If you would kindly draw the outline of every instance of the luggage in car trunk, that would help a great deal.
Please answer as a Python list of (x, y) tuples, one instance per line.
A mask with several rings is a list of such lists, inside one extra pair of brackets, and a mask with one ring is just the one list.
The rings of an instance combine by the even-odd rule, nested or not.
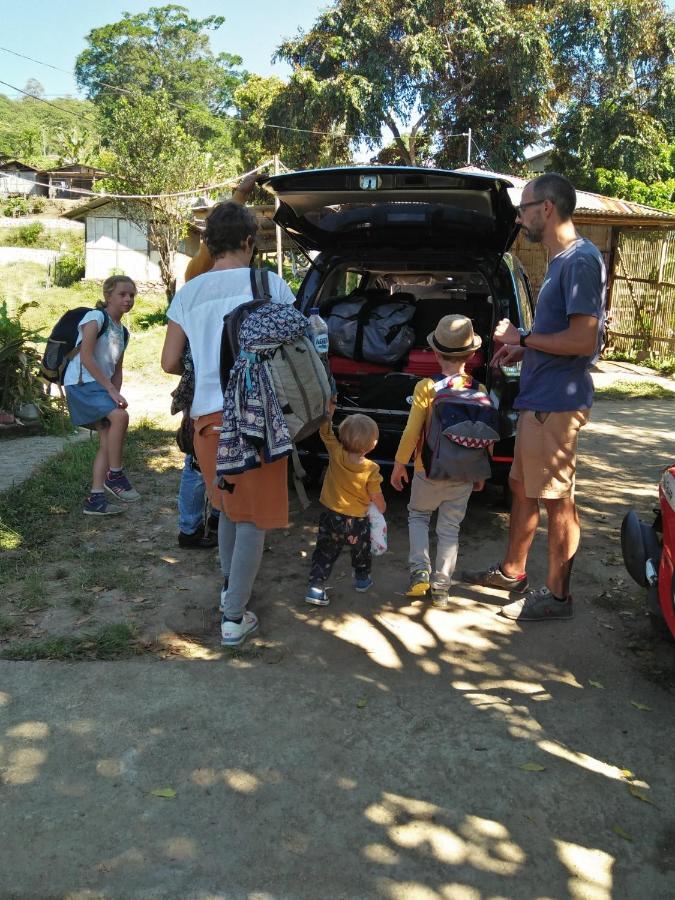
[(440, 367), (433, 352), (429, 349), (422, 349), (416, 348), (409, 351), (407, 363), (402, 370), (405, 373), (432, 377), (437, 375), (441, 375)]
[[(407, 363), (402, 372), (420, 376), (435, 377), (441, 375), (441, 369), (432, 351), (421, 349), (413, 349), (409, 351)], [(472, 374), (483, 367), (485, 363), (485, 355), (481, 347), (465, 362), (465, 367), (468, 374)]]
[(415, 314), (414, 295), (400, 293), (393, 295), (385, 290), (371, 290), (359, 295), (352, 295), (331, 304), (326, 316), (331, 352), (348, 359), (363, 360), (379, 364), (394, 365), (402, 358), (414, 343), (415, 333), (410, 323)]
[(391, 367), (387, 365), (378, 364), (370, 362), (350, 359), (332, 354), (329, 354), (329, 361), (330, 367), (334, 376), (356, 376), (377, 373), (385, 374), (389, 372)]

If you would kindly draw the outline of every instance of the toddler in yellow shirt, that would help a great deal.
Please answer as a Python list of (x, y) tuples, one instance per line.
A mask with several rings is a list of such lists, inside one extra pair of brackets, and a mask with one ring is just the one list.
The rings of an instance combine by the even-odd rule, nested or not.
[(329, 464), (319, 501), (325, 508), (320, 515), (317, 542), (312, 558), (309, 582), (305, 602), (319, 606), (328, 606), (326, 582), (344, 545), (349, 545), (354, 573), (354, 586), (357, 591), (364, 592), (374, 585), (371, 576), (370, 522), (367, 513), (371, 501), (381, 513), (385, 513), (386, 505), (381, 489), (382, 478), (378, 465), (365, 457), (377, 444), (379, 433), (376, 422), (368, 416), (360, 414), (350, 415), (340, 423), (337, 439), (331, 426), (335, 403), (330, 403), (328, 416), (320, 428), (319, 434), (328, 452)]

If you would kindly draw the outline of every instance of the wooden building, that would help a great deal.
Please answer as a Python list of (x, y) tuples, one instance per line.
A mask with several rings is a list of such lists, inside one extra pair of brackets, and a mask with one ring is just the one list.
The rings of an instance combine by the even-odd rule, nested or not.
[[(101, 197), (92, 200), (65, 213), (64, 218), (83, 222), (85, 226), (85, 279), (102, 280), (115, 271), (122, 271), (140, 283), (161, 284), (158, 252), (151, 245), (146, 233), (128, 219), (112, 199)], [(188, 234), (179, 247), (174, 266), (178, 288), (183, 284), (185, 269), (189, 261), (198, 251), (205, 219), (212, 204), (198, 203), (192, 209), (194, 219), (189, 226)], [(263, 254), (276, 252), (276, 235), (273, 221), (274, 205), (260, 207), (250, 207), (257, 215), (259, 226), (256, 242)], [(284, 237), (284, 249), (291, 247), (288, 239)]]
[(91, 191), (96, 180), (105, 177), (106, 173), (93, 167), (80, 164), (70, 164), (43, 171), (41, 180), (47, 183), (46, 191), (51, 199), (74, 199), (81, 200), (86, 198), (82, 191)]
[(46, 188), (40, 185), (42, 173), (36, 168), (16, 160), (6, 160), (0, 164), (0, 197), (8, 197), (45, 196), (47, 192)]
[[(114, 272), (121, 271), (140, 283), (161, 285), (161, 278), (158, 252), (152, 248), (146, 233), (126, 218), (113, 199), (102, 198), (92, 200), (65, 213), (64, 218), (85, 222), (85, 279), (102, 280)], [(183, 274), (190, 259), (198, 251), (200, 236), (199, 228), (191, 224), (187, 237), (181, 243), (175, 259), (175, 268), (178, 286), (183, 283)]]

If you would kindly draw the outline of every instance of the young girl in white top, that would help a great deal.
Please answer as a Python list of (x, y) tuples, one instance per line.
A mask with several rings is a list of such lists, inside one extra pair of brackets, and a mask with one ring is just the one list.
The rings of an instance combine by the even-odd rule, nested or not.
[(78, 326), (77, 346), (80, 350), (69, 363), (65, 374), (64, 383), (70, 416), (74, 425), (86, 426), (99, 432), (99, 448), (94, 460), (91, 492), (85, 500), (83, 511), (86, 515), (106, 516), (121, 513), (123, 507), (107, 505), (105, 489), (122, 502), (132, 502), (140, 499), (140, 495), (132, 486), (125, 474), (122, 465), (123, 446), (129, 420), (127, 402), (121, 393), (123, 359), (128, 333), (121, 322), (122, 316), (133, 308), (136, 294), (136, 284), (127, 276), (114, 275), (103, 282), (104, 301), (97, 304), (97, 308), (85, 314)]

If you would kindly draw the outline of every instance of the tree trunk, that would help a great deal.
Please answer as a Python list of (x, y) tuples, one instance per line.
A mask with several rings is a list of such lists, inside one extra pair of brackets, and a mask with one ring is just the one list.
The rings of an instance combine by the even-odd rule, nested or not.
[(173, 255), (170, 249), (163, 240), (158, 246), (159, 258), (160, 272), (167, 299), (167, 305), (172, 301), (176, 291), (176, 277), (173, 270)]

